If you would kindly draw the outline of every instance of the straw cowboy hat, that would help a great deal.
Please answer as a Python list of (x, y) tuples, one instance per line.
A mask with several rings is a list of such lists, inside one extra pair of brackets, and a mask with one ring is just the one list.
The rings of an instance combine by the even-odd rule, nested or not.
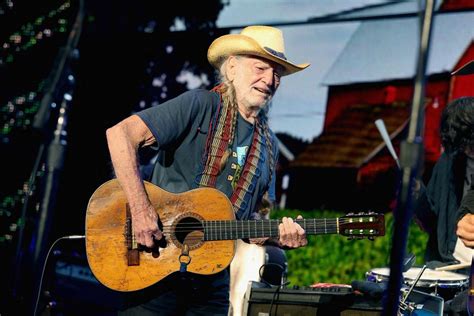
[(256, 25), (257, 26), (249, 26), (245, 28), (238, 34), (232, 34), (224, 35), (214, 40), (211, 44), (208, 50), (208, 59), (211, 65), (218, 69), (225, 58), (230, 55), (252, 55), (261, 57), (277, 63), (283, 67), (283, 71), (282, 76), (292, 74), (302, 70), (309, 66), (309, 63), (299, 64), (295, 64), (288, 61), (285, 54), (283, 35), (281, 30), (273, 27)]

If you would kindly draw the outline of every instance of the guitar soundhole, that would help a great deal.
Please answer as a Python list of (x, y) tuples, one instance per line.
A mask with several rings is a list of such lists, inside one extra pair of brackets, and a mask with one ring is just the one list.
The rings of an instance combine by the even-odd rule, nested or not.
[(192, 217), (186, 217), (179, 219), (175, 227), (175, 238), (173, 238), (178, 244), (177, 246), (181, 248), (183, 244), (187, 244), (190, 249), (194, 249), (198, 247), (202, 244), (204, 236), (204, 232), (202, 224), (200, 220), (196, 218)]

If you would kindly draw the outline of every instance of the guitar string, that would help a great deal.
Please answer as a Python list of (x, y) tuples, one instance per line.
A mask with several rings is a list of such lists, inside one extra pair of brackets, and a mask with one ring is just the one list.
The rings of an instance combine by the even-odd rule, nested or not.
[[(164, 228), (171, 227), (195, 228), (197, 229), (202, 227), (206, 225), (211, 226), (210, 229), (221, 229), (234, 228), (238, 227), (239, 229), (243, 226), (247, 225), (249, 228), (254, 229), (256, 228), (259, 229), (262, 227), (268, 228), (269, 227), (275, 227), (275, 224), (280, 224), (283, 222), (265, 222), (257, 221), (255, 222), (251, 221), (245, 222), (247, 221), (236, 221), (232, 222), (226, 221), (205, 221), (201, 224), (193, 223), (183, 223), (168, 225), (163, 225)], [(328, 227), (332, 225), (337, 226), (337, 222), (316, 223), (308, 222), (305, 223), (301, 222), (295, 222), (304, 225), (307, 227)], [(348, 224), (348, 223), (356, 225), (359, 224), (377, 224), (377, 221), (369, 222), (359, 222), (343, 221), (339, 221), (339, 224)], [(231, 225), (231, 223), (235, 223), (235, 225)]]
[[(163, 234), (168, 235), (179, 233), (190, 233), (194, 231), (204, 231), (204, 236), (194, 236), (186, 237), (186, 241), (202, 241), (205, 237), (213, 237), (213, 235), (217, 236), (219, 233), (220, 238), (212, 239), (214, 238), (210, 238), (207, 240), (231, 240), (238, 239), (237, 236), (241, 236), (238, 238), (265, 237), (270, 237), (263, 233), (267, 229), (268, 231), (272, 230), (271, 235), (278, 232), (277, 227), (269, 225), (264, 225), (262, 230), (261, 224), (253, 227), (248, 227), (246, 231), (242, 231), (243, 225), (232, 227), (208, 227), (204, 230), (202, 225), (190, 226), (180, 229), (172, 229), (173, 225), (164, 225)], [(310, 233), (315, 232), (320, 233), (333, 234), (337, 232), (337, 222), (324, 225), (320, 223), (306, 225), (306, 231)], [(369, 237), (379, 235), (375, 232), (370, 234), (362, 234), (355, 232), (357, 233), (345, 234), (356, 237)], [(229, 236), (235, 235), (236, 238), (226, 238)], [(265, 236), (258, 236), (260, 232)], [(195, 223), (184, 223), (187, 224), (191, 224), (195, 225)], [(351, 222), (349, 219), (345, 223)], [(221, 238), (224, 233), (225, 238)], [(255, 230), (255, 235), (252, 234)], [(356, 224), (361, 222), (355, 222)]]
[[(243, 228), (247, 231), (253, 231), (257, 230), (258, 232), (265, 231), (271, 231), (269, 230), (275, 231), (279, 229), (275, 226), (251, 227), (247, 227), (247, 228), (239, 226), (230, 228), (230, 227), (223, 228), (221, 227), (210, 227), (204, 228), (201, 226), (196, 226), (194, 227), (190, 227), (174, 229), (171, 228), (167, 229), (163, 229), (163, 233), (189, 233), (195, 231), (205, 231), (209, 233), (217, 233), (221, 232), (225, 233), (229, 232), (230, 233), (241, 233)], [(316, 231), (321, 230), (321, 231), (326, 230), (330, 231), (334, 230), (339, 226), (335, 225), (327, 225), (323, 226), (319, 225), (314, 226), (312, 225), (306, 225), (306, 231), (310, 232), (316, 230)], [(359, 228), (352, 228), (356, 230), (365, 229), (370, 229), (370, 227), (357, 227)], [(345, 229), (340, 227), (338, 228)]]
[[(216, 230), (230, 230), (246, 228), (242, 226), (248, 226), (247, 229), (258, 230), (264, 229), (275, 228), (277, 223), (259, 222), (250, 222), (246, 224), (245, 222), (236, 222), (234, 226), (229, 225), (230, 222), (220, 221), (212, 222), (207, 220), (204, 224), (188, 223), (180, 223), (177, 225), (163, 225), (163, 229), (177, 227), (174, 231), (181, 231), (196, 230), (201, 229), (205, 226), (209, 226), (205, 229)], [(314, 223), (308, 222), (304, 225), (307, 228), (312, 228), (337, 227), (337, 222), (333, 223)], [(343, 224), (351, 223), (355, 225), (360, 224), (378, 224), (375, 222), (350, 222), (340, 221), (339, 225)], [(279, 221), (278, 225), (282, 223)]]

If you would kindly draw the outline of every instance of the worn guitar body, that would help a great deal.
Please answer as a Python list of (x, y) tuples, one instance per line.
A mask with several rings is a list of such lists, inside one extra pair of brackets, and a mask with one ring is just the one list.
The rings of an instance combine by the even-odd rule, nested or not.
[[(212, 274), (222, 271), (231, 263), (235, 250), (235, 240), (197, 241), (191, 234), (200, 234), (199, 231), (184, 236), (172, 236), (166, 240), (166, 247), (160, 249), (160, 254), (158, 258), (154, 258), (152, 254), (144, 251), (140, 251), (139, 265), (129, 266), (127, 258), (127, 242), (125, 234), (127, 200), (117, 180), (110, 180), (99, 187), (92, 196), (89, 202), (86, 218), (86, 254), (91, 269), (97, 279), (106, 286), (112, 289), (120, 291), (129, 291), (138, 290), (152, 285), (172, 273), (180, 270), (179, 256), (182, 252), (182, 241), (177, 239), (181, 237), (189, 239), (191, 261), (187, 267), (187, 271), (200, 274)], [(201, 188), (178, 194), (172, 194), (150, 183), (145, 183), (149, 198), (158, 211), (163, 227), (176, 227), (182, 218), (196, 218), (201, 217), (210, 220), (234, 219), (234, 214), (230, 202), (225, 195), (216, 189), (208, 188)]]
[[(247, 238), (278, 237), (281, 220), (277, 219), (265, 220), (235, 220), (232, 206), (226, 195), (214, 188), (200, 188), (177, 194), (170, 193), (146, 181), (145, 188), (151, 202), (159, 216), (158, 224), (165, 238), (158, 242), (159, 251), (141, 248), (135, 241), (130, 213), (125, 195), (117, 180), (110, 180), (99, 187), (93, 194), (89, 202), (86, 217), (86, 254), (91, 269), (97, 279), (106, 286), (116, 291), (134, 291), (153, 285), (172, 273), (183, 270), (197, 274), (208, 275), (218, 273), (229, 266), (235, 254), (236, 240)], [(294, 219), (298, 224), (302, 226), (307, 235), (318, 234), (340, 234), (354, 239), (367, 237), (371, 239), (377, 236), (383, 236), (385, 232), (384, 215), (373, 213), (366, 214), (360, 213), (332, 219)]]

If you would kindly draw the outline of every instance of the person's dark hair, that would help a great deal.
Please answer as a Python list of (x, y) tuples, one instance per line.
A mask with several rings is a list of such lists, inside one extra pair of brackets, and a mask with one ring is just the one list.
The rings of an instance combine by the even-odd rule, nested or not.
[(452, 101), (446, 106), (441, 115), (440, 128), (441, 142), (446, 152), (451, 153), (462, 151), (469, 146), (474, 146), (474, 97), (461, 97)]

